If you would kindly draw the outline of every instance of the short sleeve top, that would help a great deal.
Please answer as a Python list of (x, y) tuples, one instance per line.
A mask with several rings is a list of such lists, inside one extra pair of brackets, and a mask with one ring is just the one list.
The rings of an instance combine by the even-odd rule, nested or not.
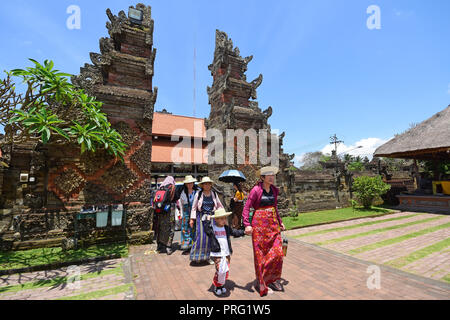
[(260, 203), (260, 207), (262, 207), (273, 206), (275, 203), (275, 198), (272, 189), (270, 189), (270, 192), (266, 192), (264, 189), (263, 192)]

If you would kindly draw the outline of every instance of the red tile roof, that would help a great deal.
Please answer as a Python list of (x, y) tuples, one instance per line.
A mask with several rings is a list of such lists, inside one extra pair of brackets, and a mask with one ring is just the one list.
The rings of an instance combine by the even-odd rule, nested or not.
[(204, 119), (162, 113), (156, 112), (154, 114), (152, 131), (153, 135), (170, 136), (174, 135), (195, 137), (200, 138), (206, 138), (206, 130), (205, 126)]
[(166, 139), (175, 135), (182, 137), (190, 137), (196, 139), (201, 139), (206, 138), (206, 131), (204, 119), (154, 112), (152, 131), (153, 138), (151, 162), (160, 163), (178, 163), (180, 162), (194, 164), (207, 164), (207, 144), (203, 142), (201, 148), (195, 148), (193, 140), (191, 138), (191, 147), (183, 147), (181, 144), (182, 139), (180, 137), (179, 142)]
[(166, 139), (160, 139), (158, 140), (153, 140), (152, 145), (152, 149), (151, 162), (164, 163), (181, 163), (198, 164), (207, 164), (207, 156), (208, 148), (204, 143), (202, 148), (194, 148), (194, 143), (192, 142), (191, 148), (187, 147), (183, 147), (180, 143), (182, 142), (176, 142), (170, 141)]

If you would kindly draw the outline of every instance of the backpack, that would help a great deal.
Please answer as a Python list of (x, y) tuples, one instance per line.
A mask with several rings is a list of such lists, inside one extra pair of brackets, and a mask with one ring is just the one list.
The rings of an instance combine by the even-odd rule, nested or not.
[(162, 213), (169, 212), (171, 207), (171, 189), (169, 188), (162, 188), (158, 190), (157, 190), (153, 199), (153, 208), (155, 209), (155, 213)]

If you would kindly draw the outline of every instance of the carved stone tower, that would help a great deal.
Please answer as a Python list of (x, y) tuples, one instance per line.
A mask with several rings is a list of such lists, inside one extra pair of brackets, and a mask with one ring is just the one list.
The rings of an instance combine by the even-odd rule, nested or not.
[[(262, 74), (253, 81), (247, 82), (246, 74), (248, 63), (252, 60), (253, 56), (242, 58), (238, 47), (234, 48), (232, 40), (222, 31), (216, 30), (216, 39), (213, 63), (208, 67), (213, 77), (213, 86), (207, 88), (211, 110), (207, 125), (208, 129), (217, 129), (221, 131), (225, 140), (227, 129), (240, 129), (245, 130), (254, 129), (258, 134), (260, 129), (266, 129), (269, 133), (267, 137), (270, 144), (270, 134), (271, 129), (268, 120), (272, 113), (272, 107), (262, 111), (258, 106), (256, 89), (261, 85), (263, 78)], [(248, 179), (244, 186), (248, 191), (257, 182), (258, 178), (256, 174), (262, 165), (258, 156), (258, 163), (249, 163), (250, 153), (258, 152), (246, 146), (245, 164), (238, 164), (235, 160), (235, 164), (210, 164), (208, 168), (210, 177), (217, 182), (218, 176), (225, 170), (233, 168), (242, 171)], [(284, 165), (286, 161), (281, 148), (284, 133), (277, 142), (280, 147), (280, 165)], [(218, 183), (226, 195), (230, 195), (230, 187), (222, 183)], [(284, 175), (284, 168), (280, 168), (280, 175)], [(267, 144), (267, 149), (270, 153), (271, 147)]]
[[(119, 132), (128, 146), (122, 162), (102, 150), (80, 154), (79, 146), (73, 144), (37, 146), (24, 143), (19, 145), (5, 146), (2, 150), (2, 158), (6, 158), (9, 166), (2, 185), (2, 198), (6, 212), (0, 219), (0, 249), (15, 249), (48, 246), (59, 246), (64, 239), (77, 237), (84, 242), (125, 241), (133, 243), (144, 243), (152, 240), (152, 211), (149, 204), (151, 185), (152, 122), (157, 89), (152, 87), (156, 49), (152, 48), (154, 23), (151, 17), (151, 7), (139, 4), (130, 8), (129, 17), (122, 11), (115, 17), (108, 8), (106, 12), (110, 21), (106, 23), (110, 37), (100, 39), (100, 53), (90, 53), (92, 64), (86, 64), (81, 70), (80, 75), (72, 77), (72, 83), (103, 103), (102, 110), (107, 116), (113, 128)], [(79, 212), (86, 206), (108, 207), (108, 223), (101, 227), (97, 227), (95, 216)], [(112, 207), (122, 204), (124, 209), (121, 224), (112, 223)], [(18, 180), (22, 173), (31, 178), (23, 181)]]
[(116, 199), (131, 202), (148, 202), (150, 189), (151, 157), (151, 135), (153, 114), (157, 93), (157, 88), (152, 89), (152, 81), (156, 49), (152, 48), (154, 22), (151, 18), (151, 7), (139, 4), (129, 9), (142, 13), (142, 20), (137, 22), (130, 18), (122, 11), (115, 17), (108, 8), (107, 14), (110, 21), (106, 25), (110, 38), (100, 38), (100, 54), (94, 53), (90, 54), (93, 65), (87, 63), (81, 70), (80, 75), (73, 78), (73, 83), (84, 89), (103, 103), (102, 111), (106, 113), (111, 124), (122, 136), (129, 147), (125, 157), (125, 164), (117, 163), (99, 167), (105, 174), (99, 175), (93, 167), (90, 171), (100, 178), (92, 182), (98, 184)]

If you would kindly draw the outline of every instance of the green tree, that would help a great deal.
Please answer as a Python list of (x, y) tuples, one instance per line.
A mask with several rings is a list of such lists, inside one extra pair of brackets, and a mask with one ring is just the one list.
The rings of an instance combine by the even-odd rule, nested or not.
[(296, 204), (290, 208), (289, 209), (289, 215), (293, 220), (297, 220), (299, 213), (297, 204)]
[(353, 156), (349, 154), (344, 154), (343, 157), (344, 162), (352, 162), (353, 160)]
[(372, 205), (373, 201), (390, 190), (391, 186), (385, 183), (380, 176), (371, 177), (367, 176), (361, 176), (354, 179), (352, 186), (353, 190), (355, 191), (355, 195), (358, 200), (365, 209), (369, 209)]
[(363, 171), (364, 167), (364, 165), (363, 163), (358, 161), (355, 161), (348, 164), (348, 170), (352, 172), (357, 171)]
[(427, 160), (421, 160), (423, 161), (419, 161), (419, 166), (421, 167), (422, 171), (426, 173), (429, 177), (434, 177), (436, 173), (439, 176), (443, 176), (450, 175), (450, 161), (448, 160), (443, 160), (439, 162), (435, 162)]
[[(82, 90), (77, 88), (69, 82), (70, 74), (60, 72), (54, 69), (53, 61), (45, 60), (44, 65), (30, 58), (35, 66), (24, 69), (15, 69), (10, 72), (6, 72), (7, 78), (0, 81), (0, 119), (5, 128), (6, 139), (3, 143), (19, 143), (25, 141), (38, 141), (45, 145), (49, 143), (73, 143), (79, 145), (81, 153), (88, 151), (94, 152), (98, 149), (103, 148), (109, 153), (123, 160), (127, 145), (123, 142), (120, 134), (112, 128), (105, 114), (101, 112), (102, 103), (89, 96)], [(25, 93), (16, 93), (15, 84), (10, 77), (18, 77), (27, 85)]]

